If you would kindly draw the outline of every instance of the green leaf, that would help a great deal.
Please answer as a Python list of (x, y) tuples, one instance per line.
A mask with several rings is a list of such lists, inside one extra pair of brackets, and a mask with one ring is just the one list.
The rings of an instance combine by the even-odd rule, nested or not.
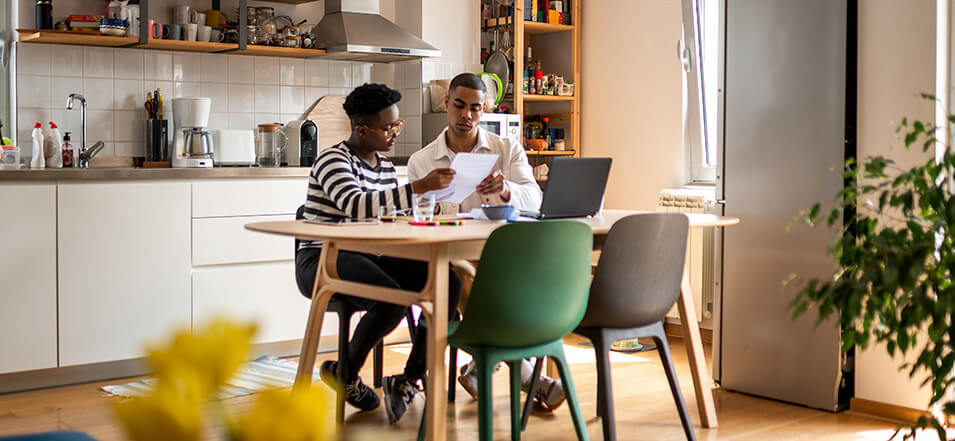
[(810, 209), (807, 216), (807, 220), (808, 220), (810, 224), (813, 224), (818, 216), (821, 207), (819, 203), (815, 203)]

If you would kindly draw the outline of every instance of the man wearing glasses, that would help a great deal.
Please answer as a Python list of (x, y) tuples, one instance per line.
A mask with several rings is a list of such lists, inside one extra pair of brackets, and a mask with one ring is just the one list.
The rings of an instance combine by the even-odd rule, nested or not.
[[(401, 98), (400, 93), (380, 84), (366, 84), (355, 89), (346, 99), (344, 108), (350, 120), (352, 131), (349, 139), (321, 151), (310, 172), (304, 215), (307, 220), (333, 221), (374, 218), (382, 212), (400, 211), (413, 206), (413, 195), (448, 187), (455, 173), (450, 168), (437, 168), (405, 185), (399, 185), (394, 164), (380, 153), (390, 151), (403, 127), (396, 104)], [(375, 391), (363, 384), (358, 374), (369, 353), (382, 339), (396, 328), (405, 315), (406, 306), (336, 294), (334, 298), (349, 302), (367, 312), (362, 317), (348, 346), (348, 372), (344, 372), (346, 402), (362, 410), (372, 410), (380, 407), (380, 400)], [(337, 270), (341, 279), (411, 291), (422, 291), (428, 276), (427, 262), (342, 251), (337, 260)], [(426, 330), (417, 331), (403, 374), (384, 378), (384, 392), (389, 419), (394, 422), (401, 418), (419, 391), (418, 381), (424, 378), (426, 371)], [(296, 253), (296, 281), (301, 292), (311, 296), (322, 245), (321, 241), (302, 241)], [(463, 285), (457, 275), (449, 270), (449, 315), (455, 314)], [(339, 363), (335, 361), (324, 361), (320, 368), (321, 379), (334, 387), (337, 381)]]
[[(440, 133), (436, 139), (410, 157), (408, 165), (408, 180), (415, 180), (434, 171), (448, 168), (457, 153), (486, 153), (499, 155), (494, 169), (461, 204), (439, 201), (438, 212), (446, 214), (467, 213), (483, 204), (508, 204), (524, 210), (538, 210), (542, 200), (542, 192), (535, 178), (523, 147), (519, 143), (483, 130), (478, 123), (483, 115), (487, 90), (485, 85), (477, 75), (470, 73), (461, 73), (451, 81), (445, 100), (447, 109), (448, 127)], [(565, 400), (560, 382), (543, 375), (539, 380), (538, 394), (535, 398), (540, 405), (548, 409), (555, 409)], [(477, 380), (476, 369), (473, 362), (462, 368), (458, 381), (472, 397), (477, 398)], [(522, 382), (527, 392), (534, 367), (527, 359), (522, 362)], [(455, 262), (456, 266), (465, 267), (467, 262)]]

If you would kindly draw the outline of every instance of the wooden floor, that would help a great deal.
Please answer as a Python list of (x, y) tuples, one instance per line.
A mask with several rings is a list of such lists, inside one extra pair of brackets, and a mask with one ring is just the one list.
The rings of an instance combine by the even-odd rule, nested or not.
[[(679, 340), (672, 340), (672, 346), (681, 385), (699, 440), (889, 440), (897, 424), (846, 412), (836, 414), (725, 391), (715, 391), (720, 427), (712, 430), (700, 428), (685, 350)], [(117, 398), (105, 396), (98, 388), (113, 381), (55, 388), (0, 396), (0, 435), (59, 430), (81, 430), (102, 441), (125, 440), (124, 436), (112, 417), (110, 404)], [(613, 353), (612, 358), (618, 440), (684, 440), (684, 436), (656, 351), (631, 355)], [(349, 408), (346, 415), (345, 440), (414, 440), (425, 398), (419, 395), (414, 406), (397, 425), (389, 425), (383, 408), (360, 414)], [(592, 349), (568, 344), (566, 350), (591, 439), (602, 440), (600, 421), (595, 415), (595, 369)], [(525, 440), (576, 440), (568, 409), (564, 404), (554, 414), (538, 412), (533, 415), (523, 436)], [(459, 385), (457, 402), (449, 407), (448, 440), (477, 440), (477, 406)], [(508, 405), (506, 368), (497, 374), (494, 383), (496, 440), (509, 439)], [(390, 345), (385, 352), (385, 374), (400, 372), (410, 345)], [(254, 397), (241, 397), (226, 401), (229, 407), (240, 412), (250, 407)], [(919, 440), (937, 439), (933, 434), (923, 433)], [(372, 374), (368, 368), (362, 375), (370, 384)], [(213, 427), (207, 439), (217, 439)], [(319, 363), (331, 355), (319, 356)], [(458, 360), (463, 364), (468, 357), (462, 356)]]

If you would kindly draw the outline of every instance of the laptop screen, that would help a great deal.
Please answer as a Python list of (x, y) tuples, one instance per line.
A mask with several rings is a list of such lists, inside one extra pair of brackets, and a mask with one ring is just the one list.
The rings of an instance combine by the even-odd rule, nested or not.
[(604, 194), (612, 162), (612, 158), (554, 158), (551, 165), (540, 211), (540, 218), (545, 219), (590, 216), (596, 214), (600, 207)]

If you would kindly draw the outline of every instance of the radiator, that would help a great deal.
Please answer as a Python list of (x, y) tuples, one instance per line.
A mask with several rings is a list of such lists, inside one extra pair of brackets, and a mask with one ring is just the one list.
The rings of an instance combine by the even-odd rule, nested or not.
[[(686, 270), (689, 274), (690, 283), (697, 314), (697, 321), (704, 325), (704, 328), (711, 329), (712, 318), (714, 309), (715, 281), (715, 237), (714, 228), (698, 229), (690, 229), (688, 241)], [(657, 211), (664, 212), (703, 213), (715, 213), (714, 194), (713, 190), (708, 188), (663, 189), (658, 196)], [(678, 309), (675, 305), (667, 315), (670, 321), (679, 321)]]

